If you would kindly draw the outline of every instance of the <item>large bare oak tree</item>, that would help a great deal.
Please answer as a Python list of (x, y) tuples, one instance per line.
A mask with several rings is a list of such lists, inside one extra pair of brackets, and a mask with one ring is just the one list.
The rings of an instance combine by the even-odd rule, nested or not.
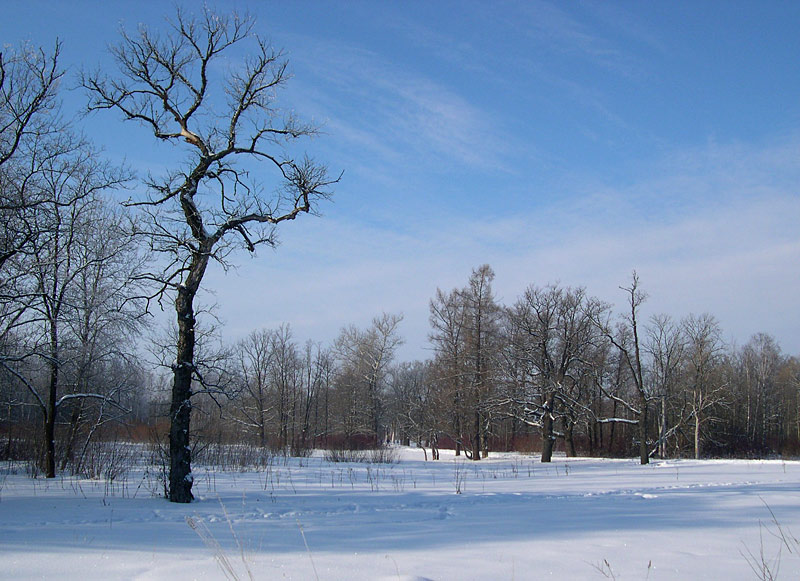
[[(162, 177), (148, 177), (146, 198), (132, 201), (148, 217), (150, 246), (165, 258), (164, 268), (147, 277), (158, 287), (153, 297), (172, 296), (177, 317), (178, 335), (171, 403), (169, 500), (186, 503), (193, 499), (189, 440), (193, 381), (202, 386), (203, 379), (195, 364), (195, 317), (194, 302), (211, 258), (224, 265), (237, 244), (252, 252), (260, 245), (275, 245), (275, 225), (313, 211), (317, 202), (330, 197), (330, 186), (338, 180), (330, 178), (327, 169), (296, 150), (298, 139), (315, 134), (315, 127), (299, 123), (294, 116), (277, 108), (276, 92), (287, 81), (287, 59), (254, 32), (254, 20), (246, 16), (219, 14), (205, 7), (197, 17), (179, 10), (165, 31), (157, 32), (141, 26), (135, 35), (122, 32), (121, 42), (111, 49), (118, 65), (117, 75), (83, 74), (82, 84), (90, 93), (89, 110), (113, 110), (151, 130), (155, 139), (186, 148), (185, 161)], [(273, 180), (265, 183), (252, 177), (267, 175), (271, 168)]]

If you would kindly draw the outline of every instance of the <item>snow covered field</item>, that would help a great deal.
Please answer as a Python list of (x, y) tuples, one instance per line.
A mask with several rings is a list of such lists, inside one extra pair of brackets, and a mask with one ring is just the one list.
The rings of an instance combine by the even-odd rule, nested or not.
[(499, 453), (475, 464), (443, 450), (440, 462), (425, 462), (419, 449), (400, 449), (397, 464), (328, 463), (319, 452), (309, 459), (276, 459), (265, 471), (223, 472), (195, 467), (194, 504), (174, 505), (155, 495), (159, 485), (154, 473), (136, 469), (114, 483), (62, 477), (49, 481), (14, 473), (13, 467), (0, 464), (0, 579), (212, 579), (221, 578), (353, 580), (381, 579), (490, 580), (561, 579), (757, 579), (747, 560), (759, 567), (763, 560), (780, 569), (779, 579), (800, 577), (800, 556), (781, 544), (780, 533), (800, 535), (800, 463), (792, 461), (656, 461), (645, 467), (632, 460), (556, 458), (550, 466), (539, 463), (537, 457)]

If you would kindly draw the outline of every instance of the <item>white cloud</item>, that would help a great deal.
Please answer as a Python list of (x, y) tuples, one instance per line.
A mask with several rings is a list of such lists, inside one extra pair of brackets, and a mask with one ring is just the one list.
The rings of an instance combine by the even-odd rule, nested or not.
[[(703, 174), (698, 152), (663, 163), (672, 174), (658, 175), (623, 189), (604, 188), (600, 197), (571, 196), (564, 203), (522, 214), (506, 214), (496, 218), (442, 216), (391, 230), (337, 218), (304, 221), (283, 230), (283, 246), (252, 261), (246, 259), (238, 273), (222, 278), (212, 273), (209, 283), (219, 291), (220, 312), (235, 337), (255, 328), (291, 322), (299, 338), (331, 341), (344, 324), (366, 325), (379, 311), (404, 312), (405, 357), (424, 357), (428, 327), (428, 302), (437, 287), (448, 289), (465, 284), (472, 267), (489, 262), (497, 273), (495, 288), (498, 298), (509, 304), (530, 284), (560, 283), (586, 286), (591, 294), (620, 305), (624, 297), (617, 287), (628, 282), (632, 268), (638, 271), (644, 289), (650, 294), (646, 313), (667, 312), (678, 318), (693, 313), (709, 312), (718, 317), (727, 333), (742, 343), (759, 330), (775, 335), (788, 353), (800, 353), (800, 318), (796, 298), (800, 289), (800, 237), (797, 233), (800, 203), (791, 180), (796, 168), (790, 164), (766, 186), (758, 174), (781, 167), (794, 143), (761, 150), (711, 148), (705, 155), (717, 161)], [(731, 184), (728, 174), (735, 175), (737, 189), (710, 195), (713, 184)]]
[(376, 53), (345, 44), (317, 43), (312, 39), (303, 38), (304, 52), (293, 55), (294, 65), (308, 69), (309, 77), (314, 79), (314, 87), (305, 85), (300, 78), (291, 96), (299, 95), (304, 109), (323, 111), (327, 118), (327, 127), (337, 140), (342, 140), (363, 149), (378, 163), (390, 162), (425, 166), (449, 161), (496, 170), (504, 165), (512, 147), (499, 124), (499, 114), (482, 109), (437, 80), (403, 67)]

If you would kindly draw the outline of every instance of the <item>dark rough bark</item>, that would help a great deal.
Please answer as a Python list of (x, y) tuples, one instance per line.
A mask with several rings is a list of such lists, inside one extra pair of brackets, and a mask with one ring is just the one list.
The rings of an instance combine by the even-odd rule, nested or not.
[(44, 417), (45, 449), (45, 476), (48, 478), (55, 478), (56, 474), (55, 443), (55, 422), (57, 407), (57, 395), (59, 378), (58, 349), (58, 334), (54, 327), (51, 331), (51, 353), (49, 387)]
[(194, 372), (195, 322), (193, 301), (207, 265), (208, 257), (199, 254), (194, 256), (186, 285), (179, 288), (175, 302), (178, 325), (177, 357), (172, 369), (174, 374), (170, 413), (171, 421), (169, 438), (170, 450), (169, 501), (186, 504), (193, 500), (192, 487), (190, 433), (192, 381)]
[(46, 410), (44, 417), (45, 447), (45, 476), (48, 478), (55, 478), (56, 474), (55, 470), (55, 426), (56, 404), (56, 391), (55, 386), (57, 382), (57, 367), (53, 366), (51, 370), (51, 388), (49, 391)]

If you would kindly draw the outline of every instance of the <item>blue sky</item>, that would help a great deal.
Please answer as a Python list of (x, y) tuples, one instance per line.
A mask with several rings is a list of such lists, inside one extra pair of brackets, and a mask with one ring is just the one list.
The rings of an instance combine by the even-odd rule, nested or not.
[[(322, 207), (323, 217), (299, 220), (281, 229), (281, 247), (238, 258), (235, 272), (210, 271), (206, 282), (231, 340), (256, 328), (291, 323), (298, 339), (332, 340), (344, 324), (366, 325), (380, 311), (404, 313), (405, 358), (427, 357), (428, 302), (437, 289), (464, 285), (472, 268), (487, 262), (496, 270), (495, 291), (509, 305), (530, 284), (585, 285), (589, 292), (620, 307), (624, 298), (620, 290), (635, 268), (649, 297), (645, 312), (680, 316), (710, 312), (720, 320), (728, 340), (744, 343), (755, 331), (773, 334), (787, 353), (800, 354), (800, 57), (800, 3), (796, 2), (221, 2), (217, 7), (246, 9), (258, 19), (258, 30), (287, 52), (293, 77), (282, 97), (284, 105), (324, 127), (324, 134), (308, 144), (308, 151), (344, 175), (332, 203)], [(72, 70), (109, 66), (106, 46), (116, 40), (120, 24), (131, 31), (140, 23), (159, 28), (171, 10), (161, 2), (7, 2), (0, 28), (3, 45), (25, 40), (48, 47), (59, 37), (64, 43), (63, 63)], [(113, 159), (125, 159), (136, 171), (158, 170), (163, 162), (146, 133), (109, 114), (85, 119), (86, 130)], [(85, 101), (80, 91), (68, 91), (65, 107), (79, 107)]]

